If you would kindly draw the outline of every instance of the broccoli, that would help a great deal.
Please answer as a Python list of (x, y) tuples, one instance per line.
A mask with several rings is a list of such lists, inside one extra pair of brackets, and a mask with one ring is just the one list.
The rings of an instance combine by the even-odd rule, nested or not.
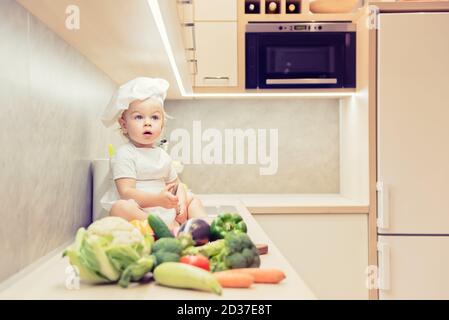
[(164, 251), (172, 252), (175, 253), (179, 254), (181, 253), (183, 248), (181, 243), (178, 239), (172, 238), (161, 238), (154, 243), (153, 248), (153, 252)]
[[(225, 235), (225, 238), (211, 242), (205, 245), (196, 247), (192, 246), (184, 246), (184, 250), (182, 251), (182, 255), (203, 255), (209, 258), (211, 269), (212, 272), (228, 270), (229, 269), (252, 267), (260, 267), (260, 259), (258, 251), (256, 247), (246, 233), (235, 231), (231, 231)], [(187, 244), (189, 239), (180, 238), (178, 239)]]
[(161, 238), (155, 242), (152, 253), (156, 259), (156, 264), (158, 265), (165, 262), (179, 262), (181, 254), (183, 247), (181, 243), (178, 239), (172, 238)]
[(119, 281), (119, 285), (125, 288), (128, 286), (131, 281), (137, 281), (141, 280), (146, 273), (153, 268), (155, 260), (156, 259), (152, 256), (148, 257), (143, 257), (138, 260), (134, 263), (129, 265), (123, 272)]
[(194, 246), (195, 244), (195, 242), (194, 242), (191, 234), (186, 232), (182, 232), (178, 234), (177, 238), (180, 242), (183, 250)]
[(225, 235), (223, 248), (216, 254), (211, 256), (210, 259), (211, 268), (212, 272), (221, 271), (231, 269), (253, 267), (260, 267), (260, 257), (257, 249), (247, 234), (239, 232), (231, 232)]
[(153, 253), (153, 255), (156, 259), (156, 265), (158, 265), (165, 262), (179, 262), (180, 258), (180, 255), (172, 252), (162, 251), (157, 252)]

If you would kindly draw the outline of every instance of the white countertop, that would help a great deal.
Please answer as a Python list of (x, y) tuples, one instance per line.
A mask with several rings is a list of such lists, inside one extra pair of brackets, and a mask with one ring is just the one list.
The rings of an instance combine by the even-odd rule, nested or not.
[[(169, 300), (192, 299), (206, 300), (211, 299), (226, 299), (237, 300), (246, 299), (250, 300), (257, 299), (265, 300), (282, 299), (316, 299), (313, 293), (278, 250), (242, 203), (238, 200), (227, 198), (219, 198), (220, 206), (235, 206), (248, 225), (248, 233), (254, 242), (269, 244), (269, 254), (261, 256), (261, 267), (268, 268), (278, 268), (284, 271), (287, 278), (277, 285), (261, 284), (255, 284), (249, 289), (235, 289), (225, 288), (222, 295), (218, 296), (211, 293), (189, 290), (176, 289), (159, 286), (153, 282), (149, 284), (134, 284), (126, 289), (122, 288), (115, 284), (109, 285), (90, 285), (81, 283), (80, 288), (69, 290), (65, 285), (70, 276), (66, 274), (66, 270), (69, 265), (68, 260), (61, 258), (61, 251), (56, 254), (30, 272), (20, 277), (0, 293), (0, 299), (134, 299), (165, 299)], [(211, 198), (203, 200), (206, 206), (214, 206), (217, 202)]]
[(340, 194), (200, 194), (199, 197), (205, 205), (212, 203), (219, 203), (233, 199), (239, 200), (252, 214), (261, 214), (268, 213), (272, 214), (299, 213), (363, 213), (368, 214), (369, 210), (369, 205), (346, 197)]

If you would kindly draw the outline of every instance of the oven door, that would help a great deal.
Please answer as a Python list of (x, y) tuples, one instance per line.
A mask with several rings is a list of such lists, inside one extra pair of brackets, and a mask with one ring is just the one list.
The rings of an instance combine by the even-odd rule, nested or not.
[[(352, 87), (345, 78), (347, 73), (355, 73), (355, 66), (347, 65), (355, 62), (355, 42), (348, 32), (317, 33), (258, 33), (258, 88), (333, 88)], [(354, 59), (347, 59), (352, 55)]]

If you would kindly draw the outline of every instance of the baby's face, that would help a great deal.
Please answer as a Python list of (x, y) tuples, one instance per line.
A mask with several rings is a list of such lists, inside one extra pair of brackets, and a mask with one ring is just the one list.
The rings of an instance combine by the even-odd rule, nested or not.
[(157, 140), (161, 133), (163, 124), (163, 111), (162, 107), (158, 101), (153, 99), (148, 99), (143, 101), (137, 100), (132, 102), (121, 119), (119, 119), (120, 124), (133, 144), (138, 147), (152, 147), (155, 141)]

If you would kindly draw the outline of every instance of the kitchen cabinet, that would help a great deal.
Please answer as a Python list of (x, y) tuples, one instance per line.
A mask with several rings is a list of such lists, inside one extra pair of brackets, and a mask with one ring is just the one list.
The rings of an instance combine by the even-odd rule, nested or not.
[(322, 214), (314, 213), (310, 214), (265, 214), (255, 215), (256, 220), (297, 272), (302, 275), (304, 280), (315, 293), (318, 299), (368, 299), (368, 290), (366, 286), (366, 276), (365, 272), (368, 265), (368, 253), (367, 214), (332, 214), (328, 213)]
[(179, 19), (181, 23), (193, 23), (194, 19), (194, 6), (193, 1), (186, 0), (184, 1), (178, 1), (177, 4), (177, 10)]
[(378, 232), (401, 233), (449, 233), (449, 221), (446, 203), (449, 196), (448, 186), (449, 176), (449, 150), (448, 146), (449, 132), (448, 120), (449, 116), (448, 102), (449, 98), (449, 39), (445, 30), (449, 30), (449, 13), (434, 13), (422, 14), (408, 13), (406, 14), (381, 14), (379, 31), (378, 68), (378, 178), (387, 188), (388, 195), (380, 193), (381, 199), (390, 198), (389, 207), (385, 211), (391, 212), (388, 221), (388, 228), (381, 228)]
[(200, 21), (237, 21), (237, 0), (194, 0), (195, 20)]
[(178, 13), (178, 17), (182, 28), (182, 32), (184, 44), (185, 49), (189, 51), (193, 51), (194, 47), (195, 47), (193, 30), (194, 26), (194, 11), (193, 6), (194, 8), (193, 2), (189, 1), (179, 1), (177, 4)]
[(382, 288), (379, 293), (379, 299), (383, 300), (392, 299), (449, 299), (449, 236), (429, 236), (425, 237), (421, 236), (379, 236), (379, 264), (382, 275)]
[(187, 57), (188, 57), (192, 58), (188, 55), (188, 51), (194, 53), (195, 47), (194, 25), (193, 23), (192, 23), (186, 23), (182, 25), (182, 32), (184, 47), (187, 52)]
[[(177, 1), (177, 11), (179, 22), (180, 23), (183, 42), (189, 73), (190, 75), (195, 75), (197, 67), (196, 62), (195, 49), (194, 10), (194, 6), (193, 1), (187, 0), (182, 1)], [(194, 77), (192, 76), (192, 84), (194, 81)]]
[(237, 22), (195, 22), (197, 72), (195, 80), (195, 86), (237, 86)]
[(378, 34), (377, 61), (378, 76), (377, 81), (377, 218), (378, 235), (380, 299), (435, 298), (449, 298), (449, 282), (447, 276), (449, 245), (449, 211), (447, 206), (449, 173), (449, 127), (447, 123), (449, 116), (449, 39), (445, 30), (449, 30), (449, 12), (433, 13), (410, 13), (380, 14)]
[[(195, 87), (216, 87), (237, 86), (237, 0), (194, 0), (194, 22), (188, 32), (192, 32), (190, 38), (186, 43), (186, 48), (192, 48), (187, 50), (187, 54), (194, 55), (194, 58), (187, 58), (192, 62), (193, 74), (195, 74)], [(192, 42), (187, 42), (191, 39)]]

